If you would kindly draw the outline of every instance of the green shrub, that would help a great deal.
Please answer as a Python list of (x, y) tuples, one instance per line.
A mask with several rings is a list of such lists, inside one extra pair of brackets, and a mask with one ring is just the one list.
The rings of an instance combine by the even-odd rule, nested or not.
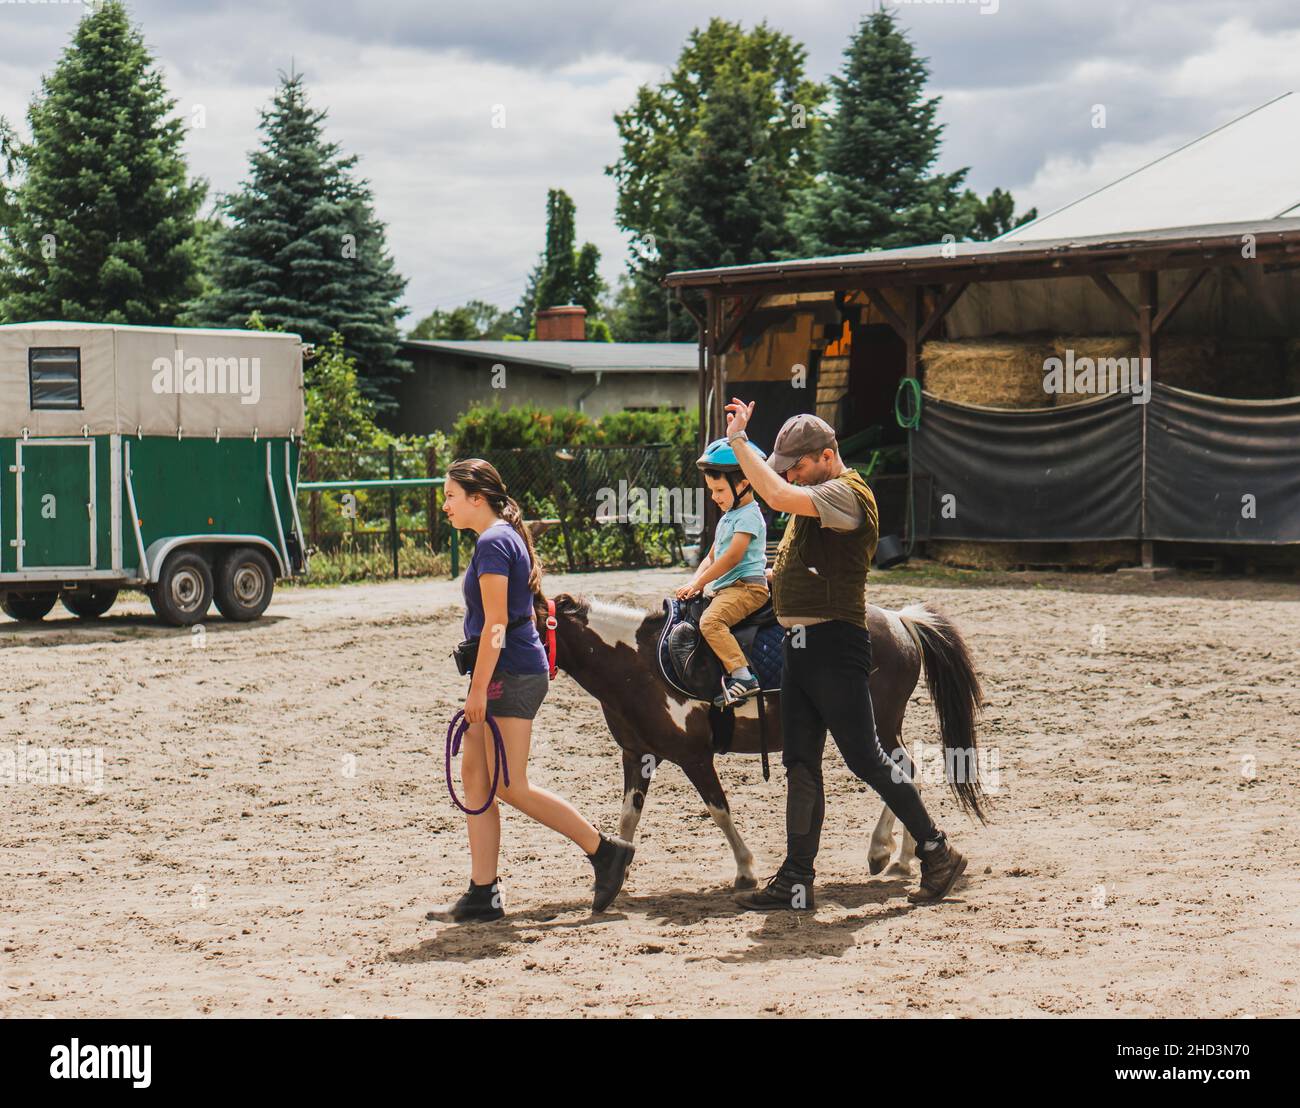
[(543, 446), (616, 445), (642, 445), (654, 443), (689, 445), (696, 441), (698, 418), (697, 413), (664, 409), (653, 411), (619, 411), (594, 420), (570, 408), (547, 409), (531, 404), (502, 409), (497, 405), (472, 407), (459, 417), (451, 432), (452, 454), (456, 457), (486, 456), (489, 452)]

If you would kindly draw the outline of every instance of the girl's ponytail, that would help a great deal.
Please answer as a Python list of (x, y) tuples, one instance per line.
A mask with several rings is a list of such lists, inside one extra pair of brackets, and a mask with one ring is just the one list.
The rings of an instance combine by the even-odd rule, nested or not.
[(530, 590), (534, 595), (540, 594), (542, 572), (540, 562), (536, 555), (530, 531), (525, 524), (520, 506), (512, 497), (504, 495), (505, 504), (500, 511), (501, 518), (511, 525), (522, 539), (527, 549), (530, 561), (530, 570), (528, 582)]

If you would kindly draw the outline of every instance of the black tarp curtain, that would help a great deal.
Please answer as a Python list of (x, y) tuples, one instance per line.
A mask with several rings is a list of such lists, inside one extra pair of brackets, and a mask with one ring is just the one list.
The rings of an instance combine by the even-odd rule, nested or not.
[(916, 503), (917, 513), (928, 511), (930, 538), (987, 541), (1050, 541), (1143, 540), (1300, 544), (1300, 398), (1265, 401), (1243, 401), (1194, 394), (1155, 383), (1148, 404), (1135, 404), (1129, 395), (1113, 395), (1057, 408), (1011, 410), (966, 406), (925, 396), (920, 427), (912, 434), (913, 475), (930, 477), (928, 504)]

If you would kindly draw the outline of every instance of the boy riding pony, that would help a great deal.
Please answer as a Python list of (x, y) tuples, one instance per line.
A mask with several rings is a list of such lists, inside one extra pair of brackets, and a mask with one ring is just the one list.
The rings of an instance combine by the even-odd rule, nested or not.
[[(712, 701), (717, 708), (729, 707), (759, 693), (760, 687), (731, 629), (736, 624), (765, 605), (769, 597), (766, 576), (766, 525), (761, 509), (733, 451), (724, 438), (713, 441), (698, 460), (713, 499), (723, 513), (717, 525), (710, 553), (703, 559), (691, 580), (674, 593), (679, 600), (698, 595), (709, 584), (711, 601), (699, 622), (700, 633), (720, 660), (725, 672), (721, 694)], [(751, 444), (750, 448), (762, 459), (764, 452)]]

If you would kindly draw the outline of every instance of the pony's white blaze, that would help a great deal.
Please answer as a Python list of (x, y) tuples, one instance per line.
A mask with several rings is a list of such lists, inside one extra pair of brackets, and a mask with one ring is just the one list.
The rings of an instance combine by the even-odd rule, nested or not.
[(598, 600), (590, 600), (588, 608), (587, 626), (608, 646), (615, 647), (621, 643), (628, 645), (633, 651), (637, 649), (636, 633), (647, 618), (647, 612), (626, 606)]

